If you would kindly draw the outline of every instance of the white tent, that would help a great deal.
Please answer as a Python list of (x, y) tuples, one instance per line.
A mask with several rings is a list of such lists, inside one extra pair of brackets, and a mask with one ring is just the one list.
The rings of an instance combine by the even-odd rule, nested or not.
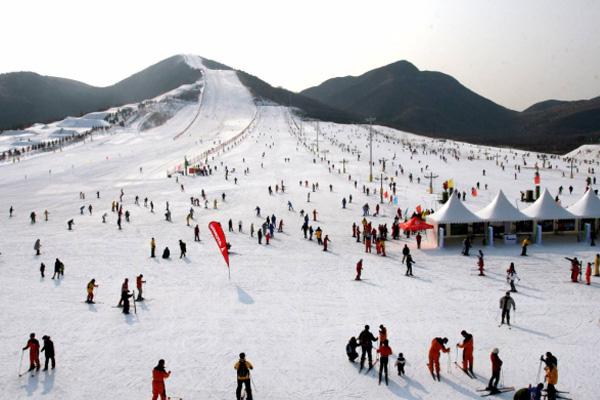
[(530, 220), (531, 218), (525, 215), (511, 204), (501, 190), (500, 190), (492, 202), (482, 209), (475, 213), (481, 220), (488, 222), (512, 222)]
[(600, 199), (590, 188), (579, 200), (567, 208), (569, 212), (579, 218), (600, 218)]
[(458, 197), (457, 195), (453, 193), (445, 204), (437, 211), (427, 217), (427, 220), (437, 224), (442, 224), (455, 223), (457, 224), (466, 223), (483, 222), (480, 218), (466, 208), (462, 201)]
[(548, 191), (545, 188), (544, 191), (540, 197), (531, 205), (527, 208), (523, 210), (523, 213), (531, 219), (539, 221), (544, 220), (562, 220), (575, 219), (576, 217), (558, 204), (552, 197)]

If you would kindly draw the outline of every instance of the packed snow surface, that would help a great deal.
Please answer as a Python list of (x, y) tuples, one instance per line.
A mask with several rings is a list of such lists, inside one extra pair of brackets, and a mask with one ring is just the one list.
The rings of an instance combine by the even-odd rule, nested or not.
[[(598, 250), (567, 235), (545, 238), (543, 245), (531, 245), (529, 257), (519, 257), (519, 246), (482, 247), (478, 239), (473, 250), (484, 249), (487, 277), (476, 276), (476, 257), (463, 257), (457, 244), (438, 250), (428, 238), (418, 251), (412, 238), (387, 241), (387, 257), (364, 253), (364, 246), (351, 237), (351, 224), (362, 219), (361, 205), (369, 203), (372, 211), (379, 200), (379, 182), (368, 183), (368, 126), (304, 123), (285, 107), (257, 106), (233, 71), (205, 70), (202, 101), (184, 106), (164, 125), (141, 133), (134, 124), (62, 151), (0, 165), (0, 267), (3, 279), (0, 302), (0, 381), (4, 399), (150, 399), (152, 369), (162, 357), (173, 374), (167, 381), (167, 394), (185, 399), (234, 399), (236, 361), (243, 350), (255, 367), (252, 373), (256, 399), (477, 399), (490, 378), (490, 349), (498, 346), (503, 362), (503, 385), (520, 388), (538, 382), (539, 356), (549, 350), (559, 358), (559, 387), (575, 399), (597, 399), (600, 286), (596, 277), (590, 286), (570, 282), (568, 256), (590, 261)], [(534, 164), (538, 162), (543, 185), (555, 196), (560, 185), (566, 188), (560, 200), (565, 207), (583, 196), (589, 164), (579, 164), (574, 179), (569, 179), (568, 161), (549, 157), (544, 168), (538, 154), (429, 139), (377, 126), (373, 145), (374, 175), (396, 179), (400, 205), (384, 204), (380, 216), (368, 218), (376, 225), (392, 222), (397, 208), (411, 212), (416, 207), (439, 209), (438, 197), (443, 180), (453, 179), (458, 190), (467, 192), (466, 206), (475, 213), (489, 203), (501, 188), (511, 203), (525, 209), (518, 192), (533, 188)], [(394, 354), (390, 363), (390, 386), (378, 386), (375, 372), (358, 374), (357, 365), (348, 362), (344, 350), (346, 342), (367, 324), (375, 334), (379, 325), (385, 324)], [(442, 355), (442, 382), (434, 382), (426, 368), (428, 347), (435, 336), (449, 337), (450, 359), (459, 361), (455, 348), (463, 328), (474, 334), (476, 380), (471, 380)], [(19, 358), (30, 332), (53, 337), (56, 349), (57, 370), (17, 378)], [(167, 177), (166, 171), (244, 131), (249, 126), (249, 133), (241, 142), (208, 158), (213, 171), (209, 177)], [(498, 326), (498, 301), (507, 289), (504, 272), (513, 261), (520, 276), (512, 330)], [(116, 307), (124, 277), (133, 289), (136, 274), (144, 274), (146, 302), (137, 303), (137, 314), (125, 315)], [(267, 247), (249, 236), (251, 222), (257, 230), (266, 216), (274, 214), (285, 225)], [(220, 221), (231, 244), (231, 278), (206, 225), (213, 220)], [(302, 236), (300, 210), (310, 214), (313, 228), (320, 226), (332, 241), (328, 252)], [(118, 230), (111, 204), (123, 189), (123, 208), (131, 213), (131, 221)], [(414, 278), (405, 277), (400, 248), (407, 242), (415, 259)], [(195, 207), (195, 221), (185, 226), (191, 197), (199, 197), (203, 188), (210, 207)], [(149, 258), (149, 241), (156, 237), (158, 257), (166, 245), (171, 249), (171, 260)], [(397, 377), (392, 363), (400, 351), (407, 358), (406, 377)], [(94, 277), (98, 285), (95, 305), (84, 304), (87, 284)], [(65, 279), (50, 279), (57, 256), (65, 265)], [(356, 261), (364, 261), (363, 282), (354, 281)], [(187, 241), (188, 257), (179, 260), (178, 239)], [(434, 194), (427, 194), (429, 172), (435, 173)], [(199, 223), (202, 242), (193, 242), (193, 225)], [(40, 237), (43, 253), (36, 257), (32, 244)], [(165, 222), (164, 211), (168, 200), (174, 222)], [(142, 204), (145, 197), (154, 203), (155, 214)], [(286, 192), (267, 193), (283, 181)], [(342, 197), (354, 197), (346, 209), (341, 208)], [(36, 211), (39, 222), (30, 224), (29, 212)], [(46, 278), (40, 278), (39, 263), (46, 264)], [(479, 180), (481, 188), (475, 198), (470, 191)], [(235, 232), (226, 232), (228, 219), (232, 219)], [(74, 218), (74, 231), (68, 231), (66, 221)], [(255, 206), (261, 206), (262, 219), (255, 214)], [(9, 206), (15, 207), (14, 217), (8, 218)], [(387, 159), (384, 173), (378, 160)], [(496, 396), (509, 400), (513, 392)], [(189, 60), (201, 69), (201, 60)], [(27, 367), (27, 353), (21, 371)], [(106, 211), (107, 223), (100, 222)]]

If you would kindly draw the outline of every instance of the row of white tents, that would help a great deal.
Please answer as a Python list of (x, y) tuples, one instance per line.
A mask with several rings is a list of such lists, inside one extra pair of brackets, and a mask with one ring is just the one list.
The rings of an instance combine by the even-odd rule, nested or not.
[[(448, 224), (454, 225), (461, 224), (472, 224), (483, 223), (487, 225), (502, 223), (508, 224), (526, 221), (533, 221), (533, 228), (530, 232), (534, 233), (539, 221), (575, 221), (579, 223), (584, 220), (590, 224), (587, 229), (594, 229), (600, 218), (600, 198), (590, 189), (576, 202), (566, 209), (553, 199), (549, 192), (545, 189), (541, 196), (530, 206), (521, 211), (511, 204), (502, 191), (499, 191), (495, 198), (487, 206), (476, 212), (470, 211), (456, 195), (450, 196), (449, 200), (437, 211), (427, 217), (427, 222), (435, 226), (435, 233), (444, 236), (444, 231), (438, 232), (440, 227), (444, 228)], [(438, 236), (438, 245), (441, 242)]]

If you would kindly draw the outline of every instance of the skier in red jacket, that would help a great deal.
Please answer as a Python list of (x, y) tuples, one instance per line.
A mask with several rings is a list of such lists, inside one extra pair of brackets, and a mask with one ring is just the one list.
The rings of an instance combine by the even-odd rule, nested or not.
[(444, 347), (448, 342), (447, 338), (436, 337), (432, 340), (431, 345), (429, 352), (429, 361), (428, 366), (431, 373), (434, 379), (440, 380), (440, 366), (439, 364), (440, 352), (449, 353), (451, 349)]
[(468, 332), (464, 330), (460, 332), (463, 337), (463, 341), (462, 344), (457, 344), (457, 347), (463, 349), (463, 358), (462, 367), (465, 372), (469, 372), (474, 376), (473, 367), (473, 346), (474, 346), (472, 334), (468, 333)]
[(170, 377), (171, 371), (165, 371), (165, 360), (161, 359), (156, 367), (152, 370), (152, 400), (156, 400), (160, 397), (161, 400), (167, 400), (166, 389), (164, 380)]
[(380, 355), (379, 383), (381, 384), (382, 377), (382, 373), (385, 373), (385, 381), (388, 386), (388, 364), (389, 356), (393, 354), (392, 350), (388, 343), (387, 339), (381, 343), (381, 345), (377, 351)]
[(501, 370), (503, 362), (498, 355), (499, 352), (498, 348), (494, 348), (491, 353), (490, 357), (492, 365), (492, 375), (490, 379), (489, 383), (486, 389), (493, 393), (498, 393), (499, 391), (497, 387), (500, 377)]
[(363, 267), (363, 261), (361, 258), (356, 265), (356, 275), (355, 280), (360, 281), (361, 279), (361, 275)]
[(29, 371), (32, 371), (35, 367), (36, 371), (40, 369), (40, 365), (39, 356), (40, 346), (39, 342), (35, 337), (35, 333), (31, 333), (28, 341), (26, 346), (22, 350), (24, 351), (29, 349), (30, 366)]

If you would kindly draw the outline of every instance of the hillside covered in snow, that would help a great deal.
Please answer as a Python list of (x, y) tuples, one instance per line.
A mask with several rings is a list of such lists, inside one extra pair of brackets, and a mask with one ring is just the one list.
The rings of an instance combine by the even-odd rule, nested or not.
[[(537, 163), (542, 185), (566, 207), (580, 199), (589, 185), (593, 191), (600, 161), (594, 152), (571, 154), (574, 158), (428, 138), (385, 127), (302, 120), (295, 110), (254, 96), (232, 69), (207, 68), (200, 57), (185, 56), (188, 67), (201, 72), (197, 80), (148, 99), (77, 118), (71, 118), (0, 136), (0, 152), (16, 147), (15, 142), (50, 140), (68, 132), (85, 133), (96, 127), (91, 136), (51, 151), (37, 151), (0, 162), (0, 267), (4, 281), (0, 296), (0, 379), (6, 399), (151, 399), (152, 368), (163, 358), (172, 374), (166, 382), (169, 397), (188, 399), (234, 399), (236, 380), (234, 365), (242, 351), (252, 363), (255, 399), (479, 399), (491, 375), (490, 352), (496, 347), (503, 362), (502, 386), (521, 388), (543, 381), (539, 357), (549, 351), (558, 357), (559, 379), (557, 388), (573, 399), (597, 398), (597, 347), (600, 342), (600, 281), (594, 276), (590, 284), (570, 282), (570, 257), (591, 263), (599, 251), (573, 234), (547, 235), (542, 245), (531, 245), (528, 257), (521, 257), (519, 245), (483, 246), (479, 237), (470, 257), (462, 256), (458, 242), (437, 249), (429, 230), (419, 250), (413, 237), (386, 241), (386, 256), (365, 253), (365, 245), (352, 237), (352, 223), (362, 226), (364, 204), (380, 214), (364, 217), (375, 226), (392, 224), (399, 210), (408, 216), (417, 208), (439, 210), (443, 181), (454, 180), (455, 190), (466, 193), (464, 204), (473, 212), (485, 207), (501, 189), (512, 204), (525, 209), (520, 192), (533, 189)], [(350, 337), (357, 336), (367, 323), (375, 335), (380, 324), (385, 325), (392, 350), (389, 385), (378, 385), (377, 369), (367, 373), (346, 358), (345, 347)], [(51, 336), (56, 348), (56, 369), (18, 376), (28, 368), (28, 353), (19, 361), (30, 333)], [(519, 275), (511, 330), (499, 324), (499, 300), (509, 288), (504, 276), (512, 261)], [(143, 302), (135, 302), (137, 311), (125, 316), (117, 306), (123, 280), (128, 277), (130, 290), (141, 273), (145, 281)], [(450, 352), (441, 356), (441, 382), (434, 381), (427, 368), (429, 346), (435, 337), (448, 337)], [(462, 360), (456, 345), (462, 340), (461, 329), (474, 334), (474, 380), (454, 365)], [(229, 271), (207, 227), (210, 221), (219, 221), (231, 246)], [(302, 234), (303, 214), (331, 240), (327, 250)], [(282, 223), (267, 245), (258, 243), (257, 232), (268, 215)], [(413, 277), (406, 276), (401, 251), (406, 243), (414, 259)], [(398, 377), (392, 364), (401, 351), (407, 359), (406, 376)], [(183, 175), (187, 161), (211, 172), (205, 176)], [(86, 285), (95, 278), (95, 304), (86, 304)], [(65, 264), (64, 278), (51, 279), (56, 258)], [(486, 277), (477, 276), (477, 251), (484, 252)], [(130, 216), (118, 228), (114, 201)], [(372, 137), (374, 182), (369, 181), (369, 133)], [(355, 265), (363, 259), (362, 281), (355, 280)], [(150, 239), (157, 241), (157, 258), (150, 258)], [(187, 243), (187, 255), (180, 258), (179, 239)], [(36, 255), (32, 246), (39, 237), (42, 255)], [(170, 248), (171, 259), (161, 258), (165, 246)], [(194, 226), (198, 225), (201, 241), (194, 241)], [(397, 204), (389, 200), (395, 183)], [(511, 400), (512, 391), (494, 397)], [(429, 175), (433, 173), (433, 193), (429, 193)], [(46, 266), (45, 277), (40, 276), (40, 263)]]

